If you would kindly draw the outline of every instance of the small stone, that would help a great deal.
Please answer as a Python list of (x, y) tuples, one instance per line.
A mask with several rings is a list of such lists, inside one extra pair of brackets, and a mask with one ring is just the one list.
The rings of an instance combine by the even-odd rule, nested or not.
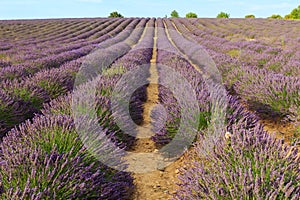
[(227, 139), (227, 140), (231, 138), (232, 134), (230, 132), (226, 132), (225, 135), (225, 139)]
[(157, 168), (156, 166), (157, 170), (164, 171), (165, 171), (166, 166), (165, 166), (162, 164), (158, 163)]
[(179, 174), (180, 171), (178, 170), (180, 169), (176, 169), (175, 172), (177, 174)]

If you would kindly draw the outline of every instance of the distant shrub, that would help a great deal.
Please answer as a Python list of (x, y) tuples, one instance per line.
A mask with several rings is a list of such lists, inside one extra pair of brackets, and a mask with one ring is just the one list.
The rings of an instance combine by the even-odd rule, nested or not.
[(251, 14), (250, 15), (246, 15), (245, 18), (255, 18), (255, 15)]
[(178, 12), (175, 10), (174, 9), (171, 13), (171, 17), (178, 18), (179, 16)]
[(270, 19), (283, 19), (281, 15), (275, 14), (274, 14), (269, 17), (267, 18)]
[(284, 19), (288, 20), (293, 18), (292, 17), (289, 13), (288, 15), (285, 15)]
[(230, 14), (224, 12), (220, 12), (217, 16), (217, 18), (229, 18), (230, 16)]
[(186, 18), (197, 18), (198, 17), (196, 13), (190, 12), (186, 14)]
[(123, 18), (125, 17), (116, 11), (113, 12), (112, 11), (108, 17), (111, 18)]

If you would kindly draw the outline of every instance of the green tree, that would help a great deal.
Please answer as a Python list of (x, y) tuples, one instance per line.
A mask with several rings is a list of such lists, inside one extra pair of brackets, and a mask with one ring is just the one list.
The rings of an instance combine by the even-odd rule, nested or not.
[(224, 12), (220, 12), (217, 16), (217, 18), (229, 18), (230, 16), (230, 14)]
[(275, 14), (271, 15), (273, 16), (268, 17), (268, 19), (283, 19), (281, 15)]
[(108, 17), (111, 18), (121, 18), (125, 17), (116, 11), (113, 12), (112, 11)]
[(255, 18), (255, 15), (251, 14), (250, 15), (246, 15), (245, 18)]
[(300, 19), (300, 6), (299, 4), (298, 8), (293, 9), (290, 14), (286, 15), (285, 18), (286, 19)]
[(292, 17), (289, 13), (288, 15), (285, 15), (284, 19), (288, 20), (293, 18)]
[(178, 18), (179, 16), (178, 12), (175, 10), (174, 9), (171, 13), (171, 17)]
[(192, 12), (190, 12), (186, 14), (186, 18), (197, 18), (197, 14)]

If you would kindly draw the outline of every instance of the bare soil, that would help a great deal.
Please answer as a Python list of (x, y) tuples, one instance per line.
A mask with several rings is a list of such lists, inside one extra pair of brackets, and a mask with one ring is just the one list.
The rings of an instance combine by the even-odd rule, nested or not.
[[(165, 168), (157, 169), (144, 173), (133, 173), (135, 188), (134, 193), (133, 191), (132, 199), (137, 200), (163, 200), (170, 199), (175, 192), (177, 187), (176, 182), (179, 182), (177, 177), (179, 173), (178, 169), (183, 165), (184, 157), (182, 157), (174, 162), (170, 163), (170, 165)], [(154, 133), (151, 133), (151, 119), (150, 114), (152, 109), (158, 102), (158, 73), (156, 63), (157, 54), (156, 45), (156, 35), (154, 41), (154, 45), (152, 58), (150, 68), (150, 76), (148, 80), (153, 83), (150, 83), (147, 88), (147, 100), (143, 106), (144, 110), (142, 127), (138, 131), (138, 135), (146, 135), (140, 131), (145, 131), (145, 127), (149, 131), (148, 135), (154, 135)], [(148, 156), (148, 159), (144, 157), (140, 159), (144, 162), (139, 166), (141, 167), (145, 166), (145, 167), (153, 165), (156, 159), (155, 154), (158, 150), (156, 144), (149, 138), (141, 138), (137, 137), (135, 144), (130, 151), (133, 153), (154, 153), (154, 157)], [(136, 170), (142, 170), (141, 168)]]

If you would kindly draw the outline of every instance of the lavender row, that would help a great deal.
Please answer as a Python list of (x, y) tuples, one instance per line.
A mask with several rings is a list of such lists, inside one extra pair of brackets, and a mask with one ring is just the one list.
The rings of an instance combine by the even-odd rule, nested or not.
[[(59, 26), (56, 22), (56, 24), (44, 27), (45, 31), (44, 32), (40, 32), (41, 27), (33, 27), (29, 30), (31, 30), (28, 34), (24, 33), (20, 34), (20, 38), (15, 42), (20, 45), (19, 46), (32, 44), (31, 42), (35, 43), (36, 44), (45, 42), (60, 38), (63, 39), (71, 36), (75, 33), (79, 34), (84, 32), (81, 31), (84, 30), (86, 31), (86, 28), (96, 23), (97, 24), (101, 24), (108, 20), (93, 20), (88, 22), (80, 21), (75, 21), (72, 23), (65, 21), (66, 22), (63, 21), (61, 26)], [(37, 30), (36, 32), (32, 33), (32, 30)], [(23, 36), (24, 38), (21, 37)]]
[[(37, 47), (36, 45), (30, 46), (26, 46), (24, 51), (25, 55), (21, 54), (17, 56), (14, 57), (16, 63), (17, 62), (22, 62), (24, 59), (27, 63), (30, 59), (34, 61), (49, 55), (54, 55), (66, 52), (71, 51), (84, 47), (84, 46), (95, 45), (104, 41), (110, 37), (108, 37), (104, 35), (109, 34), (114, 35), (120, 32), (117, 32), (123, 29), (130, 23), (130, 20), (128, 20), (123, 23), (119, 22), (113, 24), (113, 25), (105, 27), (105, 25), (99, 29), (100, 31), (96, 32), (99, 37), (97, 37), (93, 40), (89, 41), (81, 40), (76, 40), (76, 38), (74, 38), (76, 43), (72, 44), (71, 42), (67, 42), (67, 45), (63, 45), (60, 41), (51, 41), (51, 44), (44, 44), (44, 47), (42, 46)], [(54, 47), (56, 48), (50, 49), (48, 47), (49, 45), (54, 46)], [(57, 45), (60, 47), (56, 47)], [(46, 50), (44, 49), (47, 48)], [(25, 53), (28, 52), (30, 53)]]
[(289, 49), (283, 50), (280, 48), (276, 48), (270, 47), (264, 44), (259, 44), (259, 41), (239, 42), (232, 42), (225, 39), (209, 35), (211, 32), (204, 32), (194, 25), (185, 20), (179, 20), (181, 21), (176, 23), (179, 27), (183, 24), (194, 34), (201, 37), (192, 37), (197, 41), (203, 45), (218, 52), (219, 52), (238, 58), (241, 64), (252, 65), (263, 67), (272, 71), (283, 73), (287, 73), (291, 68), (297, 68), (299, 63), (297, 57), (290, 55), (296, 50), (291, 50)]
[[(229, 105), (227, 116), (227, 134), (223, 138), (228, 138), (229, 142), (224, 144), (221, 140), (214, 151), (206, 157), (203, 154), (205, 146), (200, 139), (196, 146), (197, 155), (193, 158), (195, 162), (191, 164), (191, 167), (183, 170), (184, 175), (181, 178), (182, 184), (180, 184), (181, 188), (174, 197), (176, 199), (215, 199), (227, 197), (228, 198), (239, 198), (241, 194), (245, 197), (262, 198), (286, 198), (295, 199), (299, 198), (298, 192), (300, 188), (297, 184), (299, 177), (298, 178), (299, 168), (297, 167), (299, 160), (297, 148), (285, 146), (282, 145), (281, 141), (277, 141), (267, 133), (263, 131), (263, 127), (257, 123), (257, 117), (245, 110), (244, 106), (228, 94)], [(283, 177), (275, 180), (270, 178), (270, 171), (257, 171), (257, 169), (268, 169), (268, 165), (279, 166), (272, 169), (279, 169), (273, 172), (281, 175), (284, 171), (289, 178)], [(179, 41), (178, 48), (187, 53), (189, 52), (187, 48), (189, 41), (186, 45), (183, 40), (178, 40), (181, 36), (171, 31), (170, 34), (175, 44)], [(286, 172), (286, 163), (290, 163), (289, 168), (289, 172)], [(242, 155), (243, 159), (237, 159), (238, 155)], [(279, 145), (272, 149), (275, 142)], [(276, 157), (270, 161), (272, 154)], [(264, 187), (268, 187), (268, 191), (266, 192)], [(263, 143), (265, 148), (260, 148)], [(278, 152), (281, 158), (277, 158)], [(171, 28), (171, 23), (168, 27)], [(185, 70), (189, 72), (192, 70)], [(252, 165), (253, 162), (257, 164)], [(239, 166), (239, 168), (232, 166)], [(287, 161), (282, 158), (288, 159)], [(232, 148), (232, 151), (228, 150)]]
[[(82, 198), (111, 199), (127, 199), (133, 186), (133, 182), (128, 173), (118, 172), (108, 168), (94, 158), (90, 156), (79, 139), (75, 129), (73, 119), (66, 113), (63, 114), (58, 112), (66, 112), (70, 110), (71, 99), (66, 97), (60, 97), (58, 101), (54, 99), (43, 112), (46, 116), (38, 116), (33, 119), (33, 123), (28, 122), (22, 125), (19, 132), (17, 129), (11, 131), (4, 141), (1, 147), (2, 151), (3, 164), (2, 166), (3, 192), (2, 196), (8, 198), (21, 198), (34, 197), (37, 199), (42, 199), (46, 197), (74, 199)], [(137, 65), (137, 61), (142, 64), (150, 62), (152, 52), (147, 49), (137, 50), (127, 54), (114, 64), (111, 70), (122, 67), (130, 69)], [(105, 107), (109, 106), (105, 96), (101, 97), (101, 90), (113, 86), (121, 75), (108, 73), (99, 80), (97, 101), (100, 111), (104, 111)], [(19, 166), (26, 169), (31, 169), (23, 173), (22, 179), (18, 174), (18, 170), (13, 163), (19, 161)], [(121, 153), (116, 150), (114, 153), (115, 163), (122, 166), (122, 162), (119, 160)], [(112, 129), (108, 132), (103, 131), (101, 134), (107, 135), (113, 139), (117, 132)], [(97, 149), (101, 151), (107, 148), (106, 143), (97, 142)], [(15, 157), (11, 157), (10, 153), (12, 148), (16, 143), (21, 144), (20, 148), (14, 150)], [(25, 162), (21, 155), (26, 154), (29, 162)], [(132, 62), (131, 61), (136, 59), (136, 54), (140, 55), (139, 60)], [(112, 119), (106, 118), (103, 122), (107, 123)], [(46, 139), (50, 133), (52, 139), (50, 141)], [(34, 180), (38, 180), (33, 184), (26, 184)], [(54, 112), (55, 108), (63, 108), (59, 111)], [(99, 113), (100, 117), (104, 117), (105, 113)], [(67, 187), (71, 181), (73, 183), (72, 187)], [(105, 49), (103, 53), (110, 53)], [(69, 142), (65, 142), (67, 136)], [(27, 137), (33, 138), (28, 141)], [(50, 180), (52, 184), (47, 184)], [(59, 106), (55, 103), (57, 103), (63, 106)], [(43, 130), (43, 134), (39, 133)], [(67, 100), (64, 103), (63, 99)], [(63, 137), (64, 141), (61, 143)]]
[[(282, 48), (286, 49), (295, 48), (295, 44), (293, 41), (297, 40), (297, 28), (294, 27), (299, 23), (295, 21), (277, 21), (259, 19), (253, 20), (242, 20), (238, 19), (228, 20), (212, 20), (209, 19), (205, 20), (196, 20), (190, 21), (200, 29), (210, 34), (215, 36), (219, 34), (219, 38), (223, 40), (231, 41), (230, 43), (238, 45), (247, 48), (247, 45), (251, 45), (253, 48), (253, 44), (257, 44), (262, 47), (269, 47)], [(291, 29), (291, 30), (283, 35), (282, 31), (287, 29)], [(237, 36), (239, 40), (233, 40)], [(267, 34), (272, 31), (272, 35)], [(224, 35), (224, 28), (226, 32)]]
[[(265, 43), (272, 46), (282, 46), (282, 41), (287, 42), (287, 46), (294, 46), (293, 40), (298, 39), (297, 32), (300, 29), (297, 29), (299, 22), (295, 21), (285, 21), (281, 20), (277, 21), (261, 19), (257, 19), (253, 20), (254, 19), (243, 20), (239, 19), (227, 20), (214, 20), (207, 19), (209, 20), (197, 20), (198, 24), (201, 24), (203, 28), (207, 27), (213, 28), (209, 25), (215, 24), (212, 31), (216, 35), (216, 28), (218, 28), (218, 32), (221, 34), (223, 33), (222, 37), (232, 40), (236, 41), (237, 40), (243, 41), (252, 39), (257, 41), (261, 43)], [(284, 30), (290, 30), (283, 35), (282, 32)], [(272, 32), (272, 35), (268, 34), (268, 33)]]
[[(14, 58), (16, 55), (16, 60), (19, 60), (20, 62), (26, 60), (28, 60), (32, 54), (36, 56), (39, 55), (47, 56), (47, 52), (46, 54), (42, 54), (40, 51), (42, 50), (42, 45), (43, 47), (49, 49), (49, 44), (54, 47), (50, 49), (53, 49), (55, 46), (60, 45), (62, 44), (57, 42), (56, 43), (52, 41), (50, 44), (49, 43), (50, 42), (44, 43), (46, 44), (40, 43), (30, 44), (22, 46), (22, 45), (16, 43), (12, 43), (13, 47), (10, 51), (3, 51), (4, 55), (11, 57), (13, 56)], [(29, 39), (27, 38), (23, 38), (25, 39), (20, 39), (26, 41)], [(11, 42), (14, 40), (10, 40), (6, 43)], [(13, 59), (10, 59), (10, 62), (13, 62)], [(40, 38), (36, 38), (35, 41), (36, 41)], [(69, 26), (67, 26), (63, 28), (65, 29)], [(45, 45), (48, 43), (48, 45), (46, 47)], [(73, 26), (77, 26), (76, 24)], [(58, 36), (59, 36), (58, 32), (57, 35)], [(66, 30), (63, 31), (66, 32)], [(41, 37), (46, 37), (44, 36), (43, 36)], [(46, 50), (45, 48), (44, 52)], [(18, 53), (15, 52), (18, 51)], [(24, 57), (24, 59), (21, 58)]]
[[(48, 50), (39, 49), (36, 45), (26, 45), (28, 46), (24, 46), (24, 51), (29, 53), (29, 57), (28, 55), (22, 55), (22, 53), (17, 54), (17, 56), (15, 56), (16, 62), (21, 62), (25, 60), (26, 62), (24, 63), (28, 63), (33, 62), (36, 60), (31, 61), (31, 59), (34, 59), (39, 58), (42, 56), (48, 56), (48, 58), (50, 53), (52, 52), (56, 54), (61, 53), (67, 53), (67, 51), (69, 51), (76, 50), (74, 45), (72, 45), (64, 51), (64, 49), (59, 50), (61, 47)], [(110, 37), (105, 36), (104, 38), (105, 34), (110, 34), (115, 35), (121, 31), (123, 27), (124, 28), (132, 21), (128, 19), (120, 27), (116, 27), (120, 24), (117, 23), (116, 25), (109, 26), (99, 32), (98, 34), (100, 38), (97, 38), (91, 42), (87, 42), (83, 41), (79, 42), (81, 48), (83, 48), (86, 46), (93, 45), (101, 42), (109, 38)], [(50, 46), (55, 46), (61, 44), (58, 42), (53, 42)], [(22, 50), (19, 46), (17, 50), (22, 52)], [(47, 46), (45, 47), (47, 47), (51, 44), (47, 44)], [(34, 55), (30, 56), (32, 53)], [(37, 51), (37, 53), (33, 52)], [(57, 55), (53, 55), (51, 56), (55, 56)], [(29, 61), (26, 60), (30, 59), (29, 60)]]
[[(33, 30), (37, 30), (37, 32), (40, 31), (40, 27), (33, 24), (29, 26), (26, 30), (20, 31), (13, 29), (15, 28), (9, 29), (8, 28), (10, 35), (4, 34), (1, 40), (4, 46), (9, 47), (2, 50), (7, 50), (12, 49), (10, 50), (11, 52), (13, 47), (12, 45), (22, 46), (23, 42), (28, 44), (28, 40), (31, 41), (35, 41), (39, 39), (35, 37), (47, 37), (48, 34), (54, 35), (58, 35), (62, 33), (65, 33), (66, 31), (65, 29), (69, 27), (71, 28), (75, 28), (78, 26), (84, 26), (85, 24), (86, 23), (73, 22), (71, 25), (70, 22), (63, 22), (64, 26), (54, 25), (50, 24), (48, 28), (51, 30), (49, 31), (45, 31), (41, 33), (36, 35), (36, 32), (33, 33)], [(24, 26), (22, 23), (20, 26)], [(11, 27), (11, 26), (12, 25), (8, 26)]]
[[(133, 180), (127, 172), (119, 172), (104, 165), (92, 156), (81, 141), (76, 131), (74, 122), (69, 116), (63, 115), (55, 115), (51, 116), (38, 116), (33, 119), (32, 124), (28, 121), (17, 129), (12, 129), (0, 145), (1, 159), (1, 198), (8, 199), (44, 199), (46, 198), (57, 199), (127, 199), (133, 186)], [(107, 153), (107, 144), (98, 140), (96, 145), (99, 151), (106, 151), (107, 155), (110, 154), (114, 155), (111, 161), (120, 166), (125, 166), (120, 160), (122, 153), (117, 150)], [(105, 130), (98, 132), (98, 137), (107, 134)]]
[[(245, 99), (249, 101), (250, 104), (256, 104), (260, 110), (258, 110), (260, 113), (265, 112), (269, 112), (267, 108), (270, 107), (274, 114), (278, 113), (280, 115), (292, 121), (292, 122), (296, 122), (300, 120), (300, 81), (299, 77), (286, 76), (279, 74), (271, 73), (267, 70), (256, 68), (249, 69), (244, 67), (242, 67), (232, 71), (232, 73), (229, 77), (231, 76), (232, 80), (237, 79), (233, 86), (234, 91)], [(270, 115), (273, 113), (267, 113)]]
[(59, 68), (44, 70), (38, 73), (31, 77), (24, 79), (21, 81), (6, 81), (1, 84), (1, 103), (0, 109), (1, 113), (0, 121), (3, 121), (0, 128), (1, 139), (10, 129), (24, 121), (33, 117), (35, 113), (39, 113), (44, 103), (48, 102), (52, 99), (56, 98), (61, 95), (67, 92), (72, 90), (76, 74), (79, 69), (81, 64), (81, 60), (75, 60), (63, 65)]
[[(96, 43), (99, 42), (104, 41), (110, 37), (106, 35), (103, 35), (103, 36), (99, 38), (93, 43), (88, 44), (86, 47), (82, 47), (78, 49), (73, 50), (44, 58), (39, 59), (32, 61), (27, 64), (20, 65), (12, 67), (7, 67), (1, 70), (3, 75), (2, 74), (4, 80), (8, 78), (11, 79), (17, 78), (32, 74), (42, 69), (55, 67), (59, 67), (62, 64), (67, 61), (73, 60), (86, 55), (90, 52), (96, 47)], [(109, 33), (111, 34), (116, 34), (121, 31), (123, 26), (120, 26), (120, 27), (113, 30), (114, 31)], [(13, 77), (10, 77), (13, 71)], [(108, 30), (110, 30), (110, 26)], [(112, 42), (111, 45), (113, 44)]]
[[(97, 79), (96, 90), (97, 95), (95, 100), (97, 105), (96, 108), (98, 117), (100, 123), (111, 131), (116, 131), (117, 135), (116, 140), (121, 141), (121, 146), (128, 147), (132, 144), (133, 138), (128, 135), (124, 135), (113, 120), (111, 108), (111, 103), (110, 96), (116, 84), (123, 74), (140, 66), (149, 63), (152, 53), (151, 45), (153, 45), (153, 19), (149, 21), (149, 22), (146, 28), (144, 36), (137, 45), (125, 55), (114, 62), (114, 64), (109, 68), (102, 71), (101, 77), (98, 74), (92, 75)], [(72, 98), (70, 94), (53, 101), (49, 105), (45, 105), (45, 107), (42, 111), (43, 114), (64, 114), (71, 115), (71, 106)], [(137, 124), (142, 118), (142, 101), (146, 99), (145, 94), (145, 86), (139, 90), (132, 96), (130, 105), (131, 109), (131, 116)], [(119, 53), (128, 51), (128, 44), (124, 43), (111, 48), (111, 50), (105, 49), (101, 49), (101, 57), (107, 57), (118, 56), (113, 49), (117, 49)], [(130, 41), (136, 37), (135, 41), (137, 42), (139, 37), (132, 33)], [(84, 85), (79, 87), (85, 92)], [(146, 73), (144, 79), (146, 79), (148, 75)]]
[(93, 21), (88, 23), (86, 22), (79, 26), (77, 25), (74, 27), (68, 27), (61, 29), (66, 31), (59, 33), (61, 34), (56, 34), (58, 33), (57, 31), (53, 32), (55, 34), (45, 37), (41, 36), (36, 36), (36, 38), (40, 38), (41, 37), (41, 40), (35, 41), (33, 41), (37, 44), (46, 43), (44, 42), (53, 41), (63, 43), (69, 43), (72, 41), (68, 41), (74, 38), (79, 39), (81, 39), (91, 34), (92, 32), (92, 30), (97, 31), (102, 30), (97, 27), (103, 28), (109, 24), (113, 22), (113, 20), (96, 20), (98, 21)]
[(56, 55), (50, 56), (33, 61), (26, 63), (13, 66), (9, 66), (1, 69), (0, 75), (1, 79), (1, 81), (8, 80), (20, 79), (27, 76), (32, 75), (41, 70), (46, 69), (56, 68), (60, 66), (69, 61), (71, 61), (77, 59), (86, 55), (90, 52), (96, 47), (92, 46), (88, 46), (79, 49), (66, 52)]
[[(47, 103), (52, 99), (54, 99), (63, 94), (67, 92), (72, 90), (77, 70), (78, 70), (81, 64), (81, 60), (73, 62), (69, 64), (56, 69), (45, 70), (37, 73), (32, 77), (26, 78), (19, 82), (18, 80), (10, 81), (4, 81), (2, 86), (2, 90), (6, 92), (7, 95), (17, 99), (20, 99), (26, 103), (28, 108), (32, 108), (31, 112), (26, 119), (32, 116), (34, 112), (39, 112), (43, 103)], [(122, 47), (124, 49), (124, 53), (128, 52), (130, 48), (127, 43), (128, 43), (126, 39), (125, 42), (111, 46), (110, 48), (106, 49), (106, 51), (113, 51), (113, 49), (118, 49), (119, 51)], [(139, 32), (135, 32), (129, 36), (128, 40), (130, 40), (130, 42), (137, 43), (142, 33), (140, 30)], [(4, 134), (10, 126), (3, 128), (4, 131), (0, 134)], [(145, 26), (145, 21), (141, 21), (141, 26)], [(9, 120), (4, 118), (3, 118), (3, 120)], [(26, 110), (24, 108), (24, 113)], [(13, 126), (17, 124), (12, 124)]]
[[(294, 123), (299, 117), (299, 112), (297, 108), (299, 104), (298, 100), (299, 96), (298, 92), (299, 90), (297, 74), (299, 74), (298, 62), (291, 58), (287, 57), (285, 53), (278, 51), (279, 55), (275, 57), (270, 55), (268, 59), (264, 54), (257, 53), (253, 56), (253, 52), (247, 52), (247, 55), (252, 55), (250, 57), (260, 61), (264, 60), (264, 63), (260, 64), (252, 61), (248, 61), (232, 58), (224, 54), (216, 53), (210, 50), (209, 52), (217, 63), (225, 78), (226, 84), (230, 86), (234, 85), (234, 88), (244, 99), (249, 100), (257, 104), (261, 104), (266, 105), (263, 107), (269, 106), (274, 113), (279, 112), (280, 115), (286, 116), (290, 119), (293, 118)], [(183, 30), (182, 24), (178, 24), (177, 28)], [(222, 48), (226, 48), (228, 44), (224, 43)], [(267, 111), (257, 110), (259, 112), (265, 112)], [(184, 34), (189, 35), (185, 31)], [(280, 84), (273, 84), (276, 82)], [(249, 45), (247, 48), (251, 48)]]
[(173, 199), (218, 199), (222, 198), (229, 199), (236, 199), (240, 198), (245, 199), (299, 199), (299, 195), (300, 189), (299, 184), (299, 162), (298, 149), (290, 146), (286, 146), (282, 141), (274, 139), (271, 135), (264, 131), (262, 126), (257, 125), (253, 128), (246, 128), (244, 124), (247, 118), (238, 121), (232, 125), (232, 134), (225, 139), (219, 142), (215, 149), (209, 156), (205, 157), (201, 154), (203, 146), (200, 142), (195, 144), (196, 155), (192, 158), (193, 162), (191, 163), (190, 168), (182, 169), (180, 178), (181, 182), (180, 187)]
[[(160, 103), (165, 109), (166, 113), (165, 120), (162, 119), (163, 114), (161, 110), (156, 110), (152, 113), (152, 117), (154, 120), (153, 124), (155, 129), (161, 127), (160, 130), (155, 130), (156, 134), (152, 138), (158, 146), (165, 145), (170, 142), (177, 132), (180, 124), (181, 114), (181, 108), (177, 100), (172, 92), (161, 84), (165, 82), (173, 82), (172, 77), (168, 77), (166, 73), (165, 67), (169, 67), (173, 69), (177, 72), (194, 86), (193, 89), (199, 84), (201, 84), (202, 80), (197, 74), (191, 65), (183, 58), (180, 55), (176, 48), (172, 45), (167, 36), (162, 19), (157, 19), (157, 24), (158, 28), (157, 33), (157, 65), (160, 85), (158, 86), (159, 92), (158, 99)], [(164, 122), (166, 124), (160, 124)]]
[[(19, 51), (23, 48), (23, 56), (22, 54), (15, 58), (16, 61), (28, 60), (32, 60), (38, 58), (51, 54), (58, 54), (67, 51), (77, 49), (83, 46), (85, 46), (89, 43), (82, 39), (83, 40), (77, 39), (80, 37), (85, 37), (90, 34), (88, 34), (84, 33), (78, 36), (78, 32), (74, 32), (75, 31), (74, 29), (72, 34), (68, 34), (64, 40), (64, 37), (60, 37), (57, 35), (50, 39), (50, 42), (48, 39), (44, 42), (40, 41), (36, 41), (27, 45), (24, 45)], [(99, 30), (97, 28), (96, 31), (97, 31), (104, 29), (109, 24), (105, 23), (100, 26), (99, 25)], [(45, 50), (45, 48), (49, 47), (49, 45), (53, 46), (52, 48)], [(72, 43), (72, 40), (77, 43), (75, 44)], [(83, 27), (80, 27), (80, 31), (81, 29)], [(89, 25), (88, 28), (90, 28)]]
[[(278, 114), (285, 119), (291, 120), (295, 126), (299, 126), (299, 100), (299, 90), (297, 72), (298, 67), (292, 67), (297, 65), (297, 63), (282, 68), (285, 72), (285, 74), (271, 72), (266, 69), (260, 69), (260, 66), (255, 66), (239, 65), (240, 61), (236, 59), (231, 59), (221, 54), (216, 54), (212, 51), (208, 51), (213, 55), (215, 60), (219, 65), (221, 71), (226, 74), (225, 81), (227, 85), (232, 86), (234, 92), (238, 94), (245, 99), (256, 112), (261, 113), (267, 113), (267, 115)], [(182, 29), (182, 26), (178, 25), (177, 28)], [(288, 62), (295, 62), (292, 60), (288, 60)], [(276, 62), (282, 62), (282, 60), (280, 61), (276, 60)]]

